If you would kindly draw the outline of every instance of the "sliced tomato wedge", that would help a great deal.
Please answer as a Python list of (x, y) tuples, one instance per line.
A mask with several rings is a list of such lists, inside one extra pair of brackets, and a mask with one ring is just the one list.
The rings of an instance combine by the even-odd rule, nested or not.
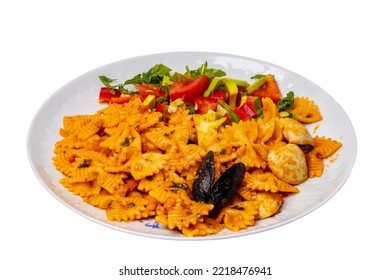
[(173, 101), (179, 98), (183, 99), (183, 101), (184, 101), (193, 105), (194, 105), (194, 97), (203, 95), (204, 93), (207, 89), (210, 83), (208, 78), (205, 76), (199, 75), (191, 81), (186, 83), (180, 82), (173, 83), (170, 88), (170, 100)]
[(138, 94), (142, 101), (143, 101), (150, 95), (154, 95), (156, 99), (160, 97), (164, 97), (165, 98), (167, 97), (167, 93), (166, 92), (161, 89), (163, 88), (154, 85), (148, 84), (142, 83), (144, 84), (139, 84), (135, 85), (136, 88), (139, 92), (139, 94)]
[(266, 82), (261, 86), (257, 89), (252, 92), (251, 95), (256, 96), (263, 98), (267, 97), (273, 100), (273, 101), (276, 105), (278, 101), (282, 98), (282, 95), (280, 90), (275, 79), (274, 79), (273, 75), (269, 74), (265, 76), (266, 80)]
[(214, 98), (210, 97), (200, 96), (196, 96), (198, 97), (194, 97), (195, 107), (196, 108), (195, 111), (197, 114), (205, 114), (209, 112), (211, 110), (215, 111), (217, 108), (218, 104), (218, 100)]

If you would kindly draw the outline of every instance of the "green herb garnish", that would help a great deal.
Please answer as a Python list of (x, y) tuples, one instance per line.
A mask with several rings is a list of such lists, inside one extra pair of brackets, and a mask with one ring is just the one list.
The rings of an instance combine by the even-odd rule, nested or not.
[(170, 76), (170, 71), (173, 70), (163, 64), (156, 64), (146, 72), (144, 72), (135, 76), (131, 79), (124, 81), (124, 85), (148, 83), (146, 84), (152, 84), (157, 86), (161, 86), (164, 76)]
[(198, 69), (194, 70), (190, 70), (188, 66), (186, 66), (186, 73), (184, 73), (192, 78), (194, 78), (200, 75), (202, 75), (206, 76), (210, 79), (212, 79), (216, 77), (221, 77), (226, 76), (226, 73), (220, 69), (208, 68), (208, 64), (207, 61), (201, 65)]
[(277, 108), (279, 111), (279, 112), (283, 110), (291, 110), (294, 102), (294, 93), (295, 92), (291, 91), (287, 93), (286, 97), (283, 98), (279, 100), (277, 104)]

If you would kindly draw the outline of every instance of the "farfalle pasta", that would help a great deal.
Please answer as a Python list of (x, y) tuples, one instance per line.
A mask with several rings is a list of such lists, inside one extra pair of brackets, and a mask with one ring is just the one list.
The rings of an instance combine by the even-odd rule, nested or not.
[[(274, 172), (270, 166), (270, 155), (285, 145), (295, 145), (302, 151), (307, 166), (307, 177), (321, 177), (324, 171), (324, 159), (332, 155), (342, 146), (341, 142), (325, 137), (311, 137), (307, 130), (302, 128), (305, 124), (319, 121), (323, 118), (315, 102), (306, 98), (296, 97), (291, 101), (293, 105), (288, 109), (288, 120), (286, 122), (276, 101), (268, 97), (258, 97), (261, 104), (261, 115), (247, 119), (241, 118), (235, 121), (229, 120), (230, 113), (221, 114), (212, 109), (202, 114), (193, 111), (189, 102), (165, 101), (167, 107), (162, 110), (157, 110), (158, 102), (150, 106), (141, 95), (134, 94), (126, 97), (126, 102), (111, 102), (104, 108), (91, 115), (64, 116), (60, 134), (63, 138), (55, 144), (53, 164), (64, 176), (60, 181), (63, 186), (89, 204), (105, 211), (108, 220), (120, 222), (132, 222), (138, 220), (153, 218), (171, 230), (181, 231), (184, 235), (189, 237), (216, 234), (225, 228), (232, 231), (239, 231), (254, 225), (257, 220), (272, 217), (280, 211), (286, 196), (299, 193), (299, 186), (286, 181), (282, 172)], [(243, 181), (226, 206), (214, 216), (209, 215), (215, 205), (196, 201), (192, 197), (193, 184), (200, 164), (209, 150), (214, 152), (215, 179), (219, 178), (229, 167), (238, 162), (245, 164), (245, 175)], [(293, 141), (296, 135), (305, 138), (304, 145)], [(287, 156), (284, 160), (295, 161)], [(238, 110), (232, 111), (238, 114)]]

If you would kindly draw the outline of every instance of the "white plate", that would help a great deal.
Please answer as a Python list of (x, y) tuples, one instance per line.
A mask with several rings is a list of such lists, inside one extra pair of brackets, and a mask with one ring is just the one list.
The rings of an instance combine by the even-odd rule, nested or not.
[[(342, 108), (333, 98), (312, 82), (284, 68), (265, 62), (250, 58), (227, 54), (196, 52), (172, 52), (131, 58), (106, 65), (91, 71), (73, 80), (54, 93), (42, 106), (32, 121), (28, 135), (27, 150), (31, 166), (39, 180), (50, 193), (66, 206), (85, 217), (96, 222), (114, 229), (145, 236), (170, 239), (190, 239), (157, 223), (153, 219), (133, 222), (113, 222), (106, 219), (105, 211), (93, 207), (83, 202), (81, 198), (72, 194), (59, 184), (59, 179), (63, 176), (53, 167), (52, 160), (54, 143), (60, 139), (59, 130), (62, 126), (62, 120), (64, 115), (91, 114), (104, 106), (98, 103), (98, 93), (102, 85), (97, 76), (103, 75), (123, 81), (149, 69), (155, 64), (162, 63), (179, 72), (184, 72), (187, 65), (192, 69), (196, 69), (207, 60), (209, 67), (219, 68), (227, 72), (227, 76), (250, 81), (251, 76), (260, 73), (270, 73), (274, 75), (284, 96), (290, 89), (298, 96), (306, 96), (314, 100), (319, 106), (324, 119), (313, 135), (326, 136), (341, 141), (344, 145), (338, 152), (338, 158), (333, 162), (325, 162), (326, 167), (324, 175), (320, 178), (309, 180), (299, 186), (300, 193), (287, 198), (281, 212), (274, 217), (259, 221), (252, 227), (238, 232), (224, 230), (218, 234), (196, 239), (216, 239), (241, 236), (260, 232), (284, 225), (297, 219), (313, 211), (330, 199), (345, 183), (355, 162), (357, 146), (356, 136), (352, 125), (348, 117)], [(308, 127), (310, 131), (314, 131), (315, 124)]]

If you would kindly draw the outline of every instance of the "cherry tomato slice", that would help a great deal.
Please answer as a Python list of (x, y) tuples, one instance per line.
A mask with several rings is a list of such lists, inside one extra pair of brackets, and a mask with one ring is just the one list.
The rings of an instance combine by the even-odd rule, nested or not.
[(170, 97), (171, 101), (173, 101), (179, 98), (180, 98), (184, 99), (182, 100), (189, 103), (194, 104), (194, 97), (203, 95), (204, 93), (207, 89), (210, 83), (208, 78), (205, 76), (199, 75), (191, 81), (187, 83), (184, 83), (184, 85), (181, 81), (180, 84), (176, 83), (172, 84), (170, 90)]

